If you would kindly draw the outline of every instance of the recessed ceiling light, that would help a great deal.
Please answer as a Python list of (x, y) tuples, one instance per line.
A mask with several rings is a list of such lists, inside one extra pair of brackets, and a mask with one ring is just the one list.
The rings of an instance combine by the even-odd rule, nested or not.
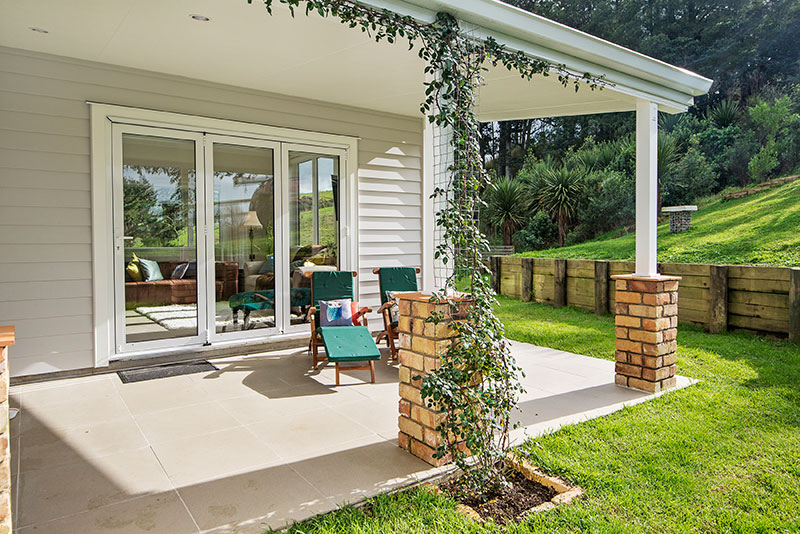
[(45, 29), (37, 27), (30, 27), (29, 29), (32, 31), (39, 33), (47, 34), (49, 31)]
[(193, 19), (193, 20), (207, 22), (205, 21), (210, 21), (210, 18), (202, 15), (194, 14), (189, 16)]

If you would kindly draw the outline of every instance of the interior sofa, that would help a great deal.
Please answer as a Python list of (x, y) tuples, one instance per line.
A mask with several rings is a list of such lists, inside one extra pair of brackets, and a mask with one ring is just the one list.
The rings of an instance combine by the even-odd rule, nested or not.
[[(186, 262), (178, 261), (158, 261), (159, 267), (165, 280), (155, 281), (143, 281), (139, 282), (131, 281), (125, 283), (125, 298), (127, 303), (143, 303), (156, 305), (196, 303), (197, 283), (196, 278), (169, 279), (176, 266)], [(215, 262), (215, 291), (217, 300), (227, 300), (239, 291), (238, 286), (238, 262)]]

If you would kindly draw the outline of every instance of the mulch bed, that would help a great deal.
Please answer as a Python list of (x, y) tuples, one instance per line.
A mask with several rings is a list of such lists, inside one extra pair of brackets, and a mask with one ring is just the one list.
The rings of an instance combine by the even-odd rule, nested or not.
[(504, 524), (517, 521), (530, 509), (550, 500), (556, 495), (556, 490), (526, 478), (518, 472), (512, 472), (508, 478), (511, 487), (503, 489), (499, 494), (489, 496), (487, 500), (471, 497), (458, 497), (457, 480), (452, 481), (442, 484), (441, 488), (455, 497), (457, 501), (472, 508), (484, 519), (490, 518), (500, 524)]

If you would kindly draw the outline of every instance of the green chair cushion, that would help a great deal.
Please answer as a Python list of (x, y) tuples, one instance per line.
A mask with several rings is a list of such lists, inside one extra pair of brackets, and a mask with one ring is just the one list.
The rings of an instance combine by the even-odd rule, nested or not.
[(319, 300), (333, 300), (346, 298), (353, 299), (354, 280), (352, 272), (348, 271), (317, 271), (312, 273), (312, 306), (319, 308)]
[(378, 348), (368, 328), (363, 326), (335, 326), (333, 327), (320, 327), (319, 329), (325, 348), (328, 360), (332, 362), (341, 362), (375, 360), (379, 360), (381, 356)]
[(386, 291), (399, 292), (405, 292), (418, 291), (418, 287), (416, 273), (416, 269), (409, 267), (390, 267), (386, 268), (381, 268), (379, 272), (379, 278), (381, 302), (386, 304), (387, 300)]

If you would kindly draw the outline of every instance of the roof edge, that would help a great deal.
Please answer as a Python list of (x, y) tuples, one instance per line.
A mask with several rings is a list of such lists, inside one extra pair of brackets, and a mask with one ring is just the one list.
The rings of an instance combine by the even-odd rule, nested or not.
[[(683, 104), (694, 97), (706, 94), (712, 85), (712, 80), (690, 71), (651, 57), (549, 19), (496, 0), (363, 0), (368, 4), (398, 12), (428, 22), (434, 20), (436, 12), (448, 12), (465, 22), (478, 26), (513, 48), (520, 48), (507, 41), (520, 41), (534, 47), (526, 51), (547, 60), (565, 64), (568, 69), (586, 72), (587, 62), (599, 66), (604, 72), (590, 72), (594, 74), (606, 74), (609, 82), (629, 86), (632, 81), (637, 79), (645, 82), (646, 89), (633, 87), (666, 99)], [(658, 86), (665, 88), (665, 94), (659, 95)], [(675, 98), (676, 92), (689, 98)], [(623, 76), (615, 80), (617, 73)]]

